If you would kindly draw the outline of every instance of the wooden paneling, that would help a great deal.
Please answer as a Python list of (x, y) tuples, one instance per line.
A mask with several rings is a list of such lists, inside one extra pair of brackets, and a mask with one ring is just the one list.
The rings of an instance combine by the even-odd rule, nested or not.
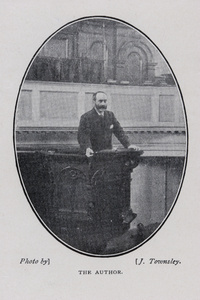
[(169, 211), (171, 207), (173, 204), (174, 199), (177, 195), (179, 191), (181, 178), (182, 178), (183, 174), (184, 159), (182, 158), (177, 158), (177, 157), (172, 160), (171, 158), (166, 159), (166, 183), (167, 181), (166, 188), (166, 200), (167, 198), (166, 205), (166, 211)]
[[(78, 84), (54, 83), (34, 82), (26, 81), (22, 87), (22, 91), (18, 100), (17, 119), (16, 126), (33, 126), (38, 127), (47, 125), (50, 126), (78, 126), (80, 116), (85, 112), (92, 108), (92, 93), (100, 90), (105, 91), (108, 97), (108, 109), (114, 111), (122, 126), (127, 127), (137, 126), (160, 127), (161, 129), (167, 127), (180, 127), (185, 131), (184, 116), (184, 112), (179, 93), (176, 87), (138, 87), (111, 85), (101, 85), (101, 87), (97, 84)], [(22, 116), (24, 112), (26, 117), (23, 120)], [(45, 117), (46, 123), (42, 122)]]
[(18, 105), (16, 115), (17, 118), (16, 119), (17, 122), (24, 121), (31, 121), (32, 119), (32, 91), (24, 90), (22, 90), (20, 96), (20, 100), (18, 103)]
[(93, 93), (85, 93), (84, 109), (84, 111), (88, 111), (92, 109), (93, 105), (93, 99), (92, 101), (93, 97)]
[[(162, 222), (172, 206), (179, 190), (183, 173), (184, 165), (184, 158), (172, 157), (166, 158), (162, 158), (156, 157), (152, 158), (141, 158), (141, 161), (138, 167), (134, 170), (132, 174), (131, 197), (131, 205), (134, 212), (138, 214), (137, 220), (134, 222), (141, 222), (145, 225), (151, 224), (157, 222)], [(134, 226), (134, 223), (131, 225)]]
[(174, 96), (172, 95), (160, 95), (159, 98), (159, 121), (162, 122), (175, 122), (175, 105)]
[(65, 119), (69, 120), (69, 122), (77, 121), (78, 119), (78, 106), (77, 101), (78, 93), (51, 91), (41, 91), (40, 94), (40, 118), (49, 120), (54, 119), (60, 120), (61, 119)]
[(151, 96), (149, 95), (142, 95), (112, 94), (112, 109), (118, 119), (121, 120), (131, 123), (136, 122), (151, 122), (152, 111)]

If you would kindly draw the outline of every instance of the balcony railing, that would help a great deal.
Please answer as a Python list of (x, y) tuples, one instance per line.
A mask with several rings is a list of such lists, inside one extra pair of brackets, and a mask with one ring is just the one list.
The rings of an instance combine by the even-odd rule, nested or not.
[(37, 57), (34, 61), (29, 70), (26, 79), (28, 80), (47, 81), (74, 82), (97, 83), (105, 83), (104, 72), (104, 67), (103, 60), (94, 60), (87, 58), (78, 58), (70, 59), (46, 57)]

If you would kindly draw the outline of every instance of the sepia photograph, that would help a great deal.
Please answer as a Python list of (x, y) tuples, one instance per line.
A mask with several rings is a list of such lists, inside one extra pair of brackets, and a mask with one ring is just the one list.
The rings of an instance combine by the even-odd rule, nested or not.
[(181, 190), (187, 162), (187, 118), (182, 94), (175, 75), (161, 49), (144, 33), (125, 21), (109, 17), (84, 17), (67, 24), (47, 37), (39, 49), (35, 49), (35, 54), (28, 66), (21, 84), (15, 108), (14, 125), (14, 144), (17, 169), (23, 189), (33, 211), (41, 223), (56, 240), (72, 250), (84, 255), (106, 257), (122, 255), (141, 247), (153, 237), (165, 223), (173, 210)]
[(1, 270), (0, 287), (0, 300), (31, 300), (107, 300), (111, 299), (126, 300), (134, 298), (140, 300), (178, 300), (199, 299), (200, 290), (199, 279), (200, 183), (199, 132), (200, 98), (199, 80), (200, 76), (199, 1), (168, 0), (163, 2), (156, 0), (141, 1), (137, 0), (99, 1), (55, 0), (47, 1), (1, 0), (0, 5), (1, 38), (0, 55), (1, 88), (0, 131), (0, 197), (1, 201), (0, 222), (0, 238), (1, 242), (0, 261)]

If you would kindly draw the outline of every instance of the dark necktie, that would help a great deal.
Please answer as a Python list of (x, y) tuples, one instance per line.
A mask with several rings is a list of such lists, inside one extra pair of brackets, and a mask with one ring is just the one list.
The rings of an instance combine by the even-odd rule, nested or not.
[(100, 123), (103, 129), (104, 127), (104, 115), (102, 114), (99, 115), (100, 119)]

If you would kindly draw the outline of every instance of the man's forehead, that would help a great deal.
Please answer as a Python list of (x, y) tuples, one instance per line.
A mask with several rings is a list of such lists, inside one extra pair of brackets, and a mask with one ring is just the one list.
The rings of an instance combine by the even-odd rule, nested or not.
[(105, 93), (101, 92), (100, 92), (96, 94), (96, 100), (107, 100), (107, 95)]

